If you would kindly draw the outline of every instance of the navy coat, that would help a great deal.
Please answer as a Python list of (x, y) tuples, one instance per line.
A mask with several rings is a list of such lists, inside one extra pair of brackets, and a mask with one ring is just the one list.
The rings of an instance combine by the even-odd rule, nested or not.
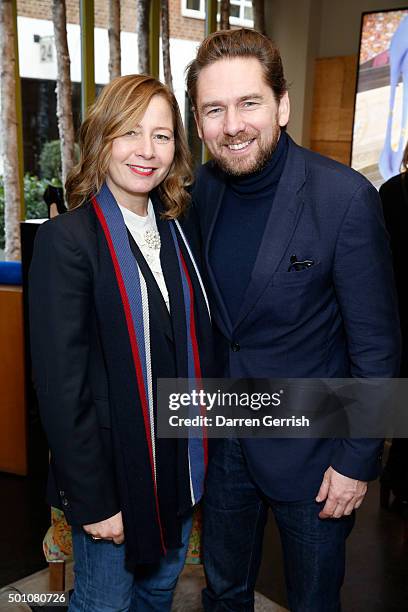
[[(133, 559), (145, 563), (155, 562), (160, 558), (161, 541), (157, 523), (150, 459), (138, 392), (131, 346), (120, 294), (107, 242), (92, 206), (89, 202), (42, 225), (37, 234), (30, 274), (30, 324), (34, 382), (38, 398), (41, 418), (51, 449), (50, 473), (47, 498), (52, 505), (62, 508), (70, 525), (82, 525), (100, 521), (122, 511), (125, 525), (128, 558), (130, 534), (136, 533)], [(168, 221), (160, 217), (161, 203), (152, 193), (162, 245), (161, 263), (171, 304), (171, 317), (149, 267), (129, 234), (130, 246), (145, 280), (149, 297), (149, 319), (153, 396), (156, 401), (156, 379), (188, 375), (186, 319), (181, 275)], [(179, 545), (179, 517), (191, 507), (191, 498), (187, 440), (156, 439), (155, 451), (160, 512), (169, 548)], [(212, 376), (212, 337), (207, 308), (185, 247), (180, 245), (193, 287), (197, 337), (204, 376)], [(181, 222), (193, 252), (199, 251), (197, 229), (191, 215), (186, 215)]]
[[(226, 177), (211, 160), (199, 170), (194, 189), (194, 202), (199, 215), (205, 254), (207, 282), (215, 327), (219, 376), (269, 378), (292, 377), (307, 378), (392, 377), (398, 375), (400, 354), (399, 324), (390, 250), (378, 195), (374, 187), (361, 175), (345, 166), (300, 147), (289, 138), (288, 155), (259, 248), (252, 274), (237, 320), (231, 321), (211, 267), (210, 251), (212, 236), (226, 186)], [(308, 499), (315, 496), (328, 466), (352, 478), (370, 480), (377, 476), (382, 445), (378, 440), (334, 439), (244, 439), (242, 444), (250, 472), (261, 489), (271, 498), (286, 501)], [(313, 267), (294, 272), (288, 271), (292, 254), (300, 260), (312, 259)], [(245, 244), (238, 244), (237, 249), (245, 249)]]

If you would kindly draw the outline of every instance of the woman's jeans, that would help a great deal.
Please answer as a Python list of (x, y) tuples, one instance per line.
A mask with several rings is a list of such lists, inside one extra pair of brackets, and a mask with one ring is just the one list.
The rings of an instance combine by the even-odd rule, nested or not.
[(107, 540), (94, 540), (79, 527), (73, 527), (74, 573), (75, 577), (74, 592), (70, 601), (69, 612), (170, 612), (174, 591), (178, 577), (184, 566), (192, 523), (192, 518), (190, 514), (184, 521), (182, 529), (182, 547), (168, 551), (167, 555), (157, 564), (140, 567), (140, 572), (132, 573), (125, 569), (125, 544), (117, 545)]

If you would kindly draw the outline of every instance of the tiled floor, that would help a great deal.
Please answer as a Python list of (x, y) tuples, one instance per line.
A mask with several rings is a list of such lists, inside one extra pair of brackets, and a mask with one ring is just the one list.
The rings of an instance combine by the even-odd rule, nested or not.
[[(394, 514), (380, 510), (378, 503), (378, 484), (371, 485), (366, 499), (357, 516), (356, 525), (349, 539), (346, 577), (343, 592), (343, 612), (402, 612), (408, 609), (408, 543), (404, 543), (402, 521)], [(41, 546), (42, 537), (48, 525), (49, 515), (38, 480), (21, 478), (0, 474), (0, 486), (2, 503), (0, 507), (0, 587), (17, 581), (45, 567)], [(283, 609), (272, 604), (270, 599), (283, 607), (287, 607), (282, 569), (281, 553), (275, 525), (271, 517), (266, 530), (263, 559), (257, 585), (258, 592), (257, 611), (276, 612)], [(188, 568), (184, 573), (175, 603), (176, 612), (196, 612), (200, 610), (199, 593), (203, 580), (201, 568)], [(32, 581), (39, 579), (46, 591), (46, 571), (30, 580), (25, 580), (19, 587), (27, 588), (28, 583), (35, 593), (39, 583)], [(25, 609), (4, 605), (4, 593), (0, 598), (0, 612), (18, 612)]]

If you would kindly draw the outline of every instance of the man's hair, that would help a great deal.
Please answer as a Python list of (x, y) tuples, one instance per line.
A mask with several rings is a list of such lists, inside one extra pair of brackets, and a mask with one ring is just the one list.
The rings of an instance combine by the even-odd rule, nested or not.
[(408, 142), (407, 142), (403, 155), (401, 166), (401, 170), (404, 172), (407, 172), (407, 177), (408, 175)]
[(265, 81), (273, 90), (276, 101), (280, 100), (287, 90), (287, 86), (283, 71), (281, 56), (278, 48), (270, 39), (254, 30), (243, 28), (234, 30), (217, 31), (204, 39), (199, 48), (196, 57), (187, 67), (187, 91), (194, 108), (196, 108), (197, 84), (200, 73), (204, 68), (220, 60), (238, 58), (255, 58), (260, 62), (264, 75)]
[(190, 197), (185, 188), (192, 183), (191, 160), (180, 112), (175, 96), (167, 87), (149, 75), (129, 75), (116, 78), (103, 88), (95, 103), (91, 107), (80, 129), (79, 135), (80, 157), (78, 164), (74, 166), (67, 177), (66, 186), (67, 199), (70, 209), (80, 205), (100, 190), (108, 172), (113, 140), (138, 125), (154, 95), (158, 95), (165, 99), (171, 109), (174, 127), (175, 152), (174, 159), (169, 172), (164, 180), (158, 187), (158, 192), (166, 209), (163, 217), (176, 218), (183, 213), (189, 201)]

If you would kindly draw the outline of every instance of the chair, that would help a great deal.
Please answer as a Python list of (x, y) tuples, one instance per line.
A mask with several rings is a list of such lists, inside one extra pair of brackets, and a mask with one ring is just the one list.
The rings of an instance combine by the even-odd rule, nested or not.
[(72, 560), (72, 541), (71, 528), (67, 523), (63, 512), (55, 507), (51, 507), (51, 524), (43, 540), (43, 549), (46, 560), (49, 565), (49, 591), (65, 591), (65, 570), (66, 562)]
[[(63, 512), (55, 507), (51, 507), (51, 524), (43, 540), (43, 549), (46, 560), (49, 566), (49, 591), (65, 591), (65, 571), (66, 563), (72, 560), (72, 541), (71, 528), (67, 523)], [(193, 518), (193, 525), (185, 564), (196, 565), (201, 563), (201, 541), (202, 519), (201, 507), (199, 505), (195, 510)]]

